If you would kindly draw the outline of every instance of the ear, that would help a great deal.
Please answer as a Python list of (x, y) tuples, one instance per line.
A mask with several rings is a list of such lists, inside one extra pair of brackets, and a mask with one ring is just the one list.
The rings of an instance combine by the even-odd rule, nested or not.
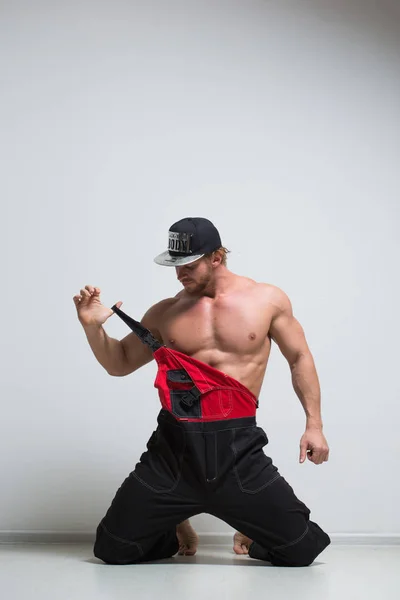
[(217, 250), (213, 252), (211, 256), (211, 263), (213, 267), (217, 267), (222, 261), (222, 256), (219, 250)]

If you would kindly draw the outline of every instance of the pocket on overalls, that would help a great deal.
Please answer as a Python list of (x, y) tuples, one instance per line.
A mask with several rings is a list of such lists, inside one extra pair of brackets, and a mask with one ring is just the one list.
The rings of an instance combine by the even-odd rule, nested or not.
[(181, 477), (184, 453), (186, 444), (185, 433), (182, 428), (171, 425), (165, 425), (156, 429), (151, 436), (147, 444), (148, 450), (142, 454), (133, 472), (134, 476), (150, 489), (159, 493), (164, 493), (173, 491), (177, 486)]
[(167, 384), (170, 391), (171, 411), (176, 417), (197, 418), (201, 418), (201, 414), (200, 393), (189, 376), (185, 369), (171, 369), (167, 371), (166, 376)]
[(242, 492), (247, 493), (254, 494), (262, 490), (272, 483), (280, 477), (278, 470), (273, 464), (271, 459), (264, 454), (263, 448), (268, 442), (267, 436), (262, 428), (257, 426), (232, 429), (233, 438), (231, 446), (233, 451), (235, 460), (234, 467), (235, 477)]

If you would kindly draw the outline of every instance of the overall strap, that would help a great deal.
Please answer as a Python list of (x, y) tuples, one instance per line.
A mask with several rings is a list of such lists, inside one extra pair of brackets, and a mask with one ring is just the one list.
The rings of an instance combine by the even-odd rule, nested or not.
[(162, 347), (162, 345), (151, 333), (148, 329), (147, 329), (139, 322), (130, 317), (115, 305), (110, 308), (130, 327), (130, 328), (140, 339), (143, 343), (147, 345), (151, 348), (153, 352)]

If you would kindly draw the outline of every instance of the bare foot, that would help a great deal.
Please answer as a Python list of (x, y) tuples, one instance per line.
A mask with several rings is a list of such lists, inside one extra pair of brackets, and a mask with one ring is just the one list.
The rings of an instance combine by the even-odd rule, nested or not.
[(196, 553), (199, 539), (197, 534), (191, 525), (189, 520), (187, 520), (177, 525), (176, 532), (178, 538), (179, 544), (179, 549), (178, 554), (181, 555), (193, 556)]
[(234, 545), (233, 549), (236, 554), (248, 554), (250, 545), (251, 545), (252, 541), (252, 540), (243, 534), (239, 532), (236, 532), (234, 536)]

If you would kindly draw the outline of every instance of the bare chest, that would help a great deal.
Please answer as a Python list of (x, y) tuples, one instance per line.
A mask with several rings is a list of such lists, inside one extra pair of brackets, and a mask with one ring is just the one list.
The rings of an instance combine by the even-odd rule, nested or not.
[(234, 355), (254, 355), (260, 352), (268, 339), (270, 320), (266, 306), (262, 307), (256, 299), (246, 302), (242, 295), (215, 300), (203, 298), (194, 303), (178, 302), (169, 309), (159, 327), (164, 343), (168, 346), (192, 356), (208, 350)]

